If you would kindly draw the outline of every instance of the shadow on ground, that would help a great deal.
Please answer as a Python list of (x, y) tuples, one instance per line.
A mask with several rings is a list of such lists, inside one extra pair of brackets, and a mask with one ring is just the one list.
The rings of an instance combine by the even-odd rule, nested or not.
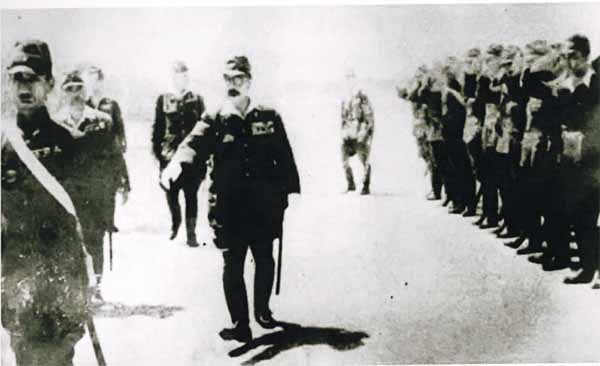
[(107, 302), (99, 306), (93, 308), (94, 317), (99, 317), (118, 318), (138, 315), (147, 316), (158, 318), (164, 318), (171, 317), (177, 311), (182, 311), (184, 307), (160, 305), (147, 305), (143, 304), (137, 305), (128, 305), (121, 303), (111, 303)]
[(261, 346), (269, 346), (263, 351), (241, 364), (244, 365), (253, 365), (259, 362), (272, 359), (279, 354), (284, 351), (299, 347), (310, 345), (327, 345), (336, 350), (341, 351), (351, 350), (364, 345), (363, 339), (370, 337), (366, 332), (353, 332), (338, 328), (304, 327), (298, 324), (288, 323), (281, 323), (283, 330), (267, 334), (252, 340), (244, 345), (229, 352), (229, 357), (238, 357), (243, 355), (248, 352)]

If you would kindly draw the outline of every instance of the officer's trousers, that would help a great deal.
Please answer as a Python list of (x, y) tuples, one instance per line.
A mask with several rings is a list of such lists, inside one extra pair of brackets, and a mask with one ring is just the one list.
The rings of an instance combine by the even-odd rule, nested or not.
[(448, 154), (446, 145), (443, 140), (437, 140), (429, 142), (431, 145), (434, 163), (438, 170), (448, 200), (453, 200), (457, 197), (454, 189), (453, 191), (454, 186), (450, 178), (449, 179), (450, 170)]
[(103, 249), (105, 230), (101, 227), (83, 227), (83, 231), (86, 248), (88, 252), (92, 258), (93, 262), (93, 268), (95, 276), (100, 276), (103, 274), (104, 258), (104, 253)]
[(487, 148), (482, 151), (481, 162), (481, 186), (483, 202), (483, 216), (487, 218), (488, 223), (497, 223), (498, 219), (498, 198), (499, 180), (498, 161), (497, 161), (495, 148)]
[(273, 241), (268, 239), (253, 239), (255, 240), (229, 239), (233, 241), (227, 244), (228, 249), (223, 252), (224, 265), (223, 276), (223, 283), (225, 296), (229, 312), (233, 323), (237, 324), (249, 324), (249, 315), (247, 293), (244, 278), (244, 267), (246, 255), (249, 247), (252, 253), (256, 267), (254, 282), (254, 311), (255, 317), (271, 313), (269, 302), (273, 285), (274, 277)]
[(185, 211), (187, 239), (195, 239), (195, 231), (198, 207), (198, 201), (197, 197), (199, 188), (203, 174), (186, 167), (184, 168), (180, 177), (171, 187), (166, 193), (167, 200), (171, 216), (172, 230), (178, 229), (181, 224), (182, 219), (179, 198), (180, 191), (183, 190), (185, 199)]

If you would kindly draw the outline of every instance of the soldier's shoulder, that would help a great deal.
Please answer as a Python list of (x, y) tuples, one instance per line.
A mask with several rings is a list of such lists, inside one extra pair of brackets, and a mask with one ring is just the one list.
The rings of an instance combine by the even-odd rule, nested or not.
[(94, 120), (103, 121), (112, 121), (112, 119), (111, 115), (106, 112), (102, 110), (90, 108), (86, 107), (84, 111), (86, 117)]

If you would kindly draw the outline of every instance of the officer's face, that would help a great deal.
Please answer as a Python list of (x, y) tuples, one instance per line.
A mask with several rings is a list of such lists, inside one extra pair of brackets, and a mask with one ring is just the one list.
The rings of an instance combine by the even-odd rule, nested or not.
[(99, 77), (98, 73), (92, 72), (88, 72), (83, 75), (84, 76), (85, 88), (90, 95), (94, 94), (101, 93), (103, 88), (103, 80), (100, 80)]
[(45, 105), (48, 93), (50, 92), (53, 86), (54, 80), (52, 77), (41, 76), (34, 73), (24, 72), (19, 72), (10, 75), (11, 92), (16, 106), (19, 113), (29, 114)]
[(178, 91), (183, 91), (187, 89), (189, 82), (189, 77), (187, 72), (175, 72), (177, 73), (173, 73), (173, 84), (177, 92)]
[(580, 51), (575, 50), (571, 50), (568, 56), (568, 65), (571, 70), (578, 76), (583, 76), (587, 70), (587, 61)]
[(243, 97), (248, 96), (249, 91), (251, 84), (251, 79), (245, 75), (238, 75), (232, 76), (228, 75), (224, 75), (224, 79), (227, 87), (227, 93), (229, 97)]
[(65, 97), (68, 105), (73, 106), (80, 106), (84, 104), (86, 96), (85, 89), (82, 85), (71, 85), (64, 88)]

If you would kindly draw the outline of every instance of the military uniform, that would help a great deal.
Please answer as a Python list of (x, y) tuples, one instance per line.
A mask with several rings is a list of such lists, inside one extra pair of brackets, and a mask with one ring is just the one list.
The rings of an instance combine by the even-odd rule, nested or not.
[[(167, 166), (178, 146), (192, 129), (205, 110), (203, 98), (195, 93), (189, 91), (181, 96), (177, 96), (171, 93), (160, 95), (156, 103), (152, 142), (154, 155), (158, 159), (161, 171)], [(166, 192), (167, 200), (172, 220), (172, 237), (173, 239), (181, 223), (181, 210), (179, 202), (179, 192), (183, 189), (186, 202), (185, 218), (188, 243), (196, 243), (195, 231), (198, 205), (197, 200), (197, 194), (201, 180), (205, 177), (206, 165), (202, 162), (202, 164), (186, 165), (180, 179)]]
[(117, 231), (116, 227), (114, 223), (114, 219), (116, 204), (115, 200), (117, 192), (130, 192), (131, 190), (129, 175), (127, 165), (124, 156), (127, 147), (127, 143), (121, 110), (117, 102), (109, 98), (104, 97), (99, 100), (95, 106), (91, 98), (85, 103), (90, 107), (107, 114), (111, 117), (112, 125), (112, 134), (116, 148), (112, 157), (114, 165), (111, 170), (112, 174), (112, 180), (111, 182), (113, 189), (110, 211), (111, 223), (110, 231)]
[(104, 233), (113, 229), (114, 199), (114, 157), (121, 152), (114, 142), (112, 133), (113, 123), (109, 114), (85, 106), (80, 121), (73, 121), (67, 111), (63, 110), (57, 117), (57, 123), (66, 128), (75, 140), (73, 152), (73, 173), (65, 187), (72, 198), (80, 219), (87, 248), (93, 259), (94, 272), (99, 281), (103, 272), (104, 258), (103, 253)]
[[(17, 156), (10, 142), (3, 140), (2, 152), (2, 325), (11, 334), (11, 345), (16, 355), (17, 365), (71, 364), (75, 345), (84, 334), (83, 324), (86, 317), (87, 289), (88, 282), (81, 243), (77, 233), (75, 220), (37, 180)], [(46, 168), (63, 185), (72, 172), (73, 166), (72, 160), (73, 140), (67, 131), (55, 124), (44, 108), (30, 118), (18, 115), (17, 121), (27, 145)]]
[(364, 175), (362, 181), (362, 194), (368, 194), (370, 191), (370, 186), (371, 166), (369, 162), (369, 157), (374, 129), (374, 114), (368, 98), (362, 91), (358, 91), (349, 101), (342, 102), (341, 110), (342, 128), (342, 156), (343, 164), (349, 191), (355, 190), (355, 185), (352, 170), (349, 164), (349, 158), (357, 154), (364, 168)]
[(251, 249), (256, 265), (254, 305), (255, 316), (270, 316), (269, 300), (274, 278), (273, 240), (281, 234), (284, 211), (288, 204), (288, 194), (300, 192), (299, 176), (293, 155), (281, 117), (274, 109), (250, 103), (245, 116), (238, 111), (228, 102), (215, 116), (207, 116), (198, 123), (180, 146), (170, 164), (205, 162), (209, 156), (213, 157), (212, 181), (209, 219), (216, 236), (215, 245), (223, 250), (224, 264), (223, 281), (225, 295), (232, 321), (238, 326), (247, 326), (249, 321), (246, 289), (243, 278), (244, 261), (248, 248)]

